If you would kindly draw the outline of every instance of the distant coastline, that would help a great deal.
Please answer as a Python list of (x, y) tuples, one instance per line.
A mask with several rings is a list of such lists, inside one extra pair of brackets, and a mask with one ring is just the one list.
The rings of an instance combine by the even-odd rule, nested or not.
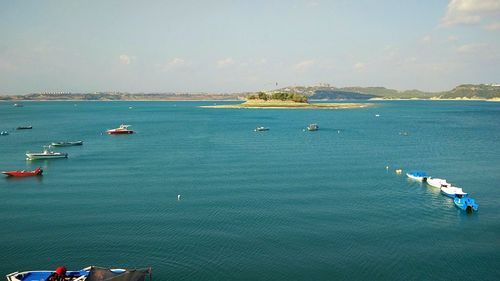
[(235, 104), (213, 105), (199, 106), (202, 108), (219, 108), (240, 109), (244, 108), (249, 109), (344, 109), (363, 108), (374, 105), (369, 103), (319, 103), (297, 102), (290, 101), (272, 100), (249, 100), (243, 103)]

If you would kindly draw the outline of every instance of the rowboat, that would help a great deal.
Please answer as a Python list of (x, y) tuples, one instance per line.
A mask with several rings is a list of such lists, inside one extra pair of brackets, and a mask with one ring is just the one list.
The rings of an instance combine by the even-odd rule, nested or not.
[(127, 125), (121, 124), (119, 128), (110, 129), (106, 131), (107, 133), (112, 135), (119, 134), (132, 134), (135, 132), (132, 130), (128, 128), (132, 126), (131, 125)]
[(429, 176), (425, 173), (427, 172), (418, 171), (414, 171), (412, 172), (406, 173), (407, 177), (414, 180), (421, 181), (426, 181), (428, 177)]
[(38, 168), (32, 171), (19, 170), (15, 171), (3, 171), (2, 173), (8, 176), (17, 177), (24, 177), (33, 176), (42, 175), (43, 171), (40, 166)]
[(55, 142), (51, 143), (51, 146), (61, 147), (64, 146), (76, 146), (83, 145), (83, 141), (70, 141), (68, 142)]
[(43, 152), (33, 153), (29, 153), (31, 152), (26, 153), (27, 159), (28, 160), (46, 159), (63, 158), (67, 158), (68, 156), (68, 154), (67, 153), (59, 152), (55, 152), (50, 150), (50, 146), (44, 146), (44, 148)]
[(441, 193), (449, 197), (454, 198), (458, 196), (461, 197), (468, 195), (461, 188), (453, 186), (449, 185), (451, 186), (445, 187), (441, 187)]
[(427, 183), (428, 184), (434, 187), (440, 188), (443, 187), (449, 187), (452, 185), (445, 180), (447, 179), (444, 179), (428, 177), (426, 181)]
[(130, 269), (114, 269), (91, 266), (75, 271), (67, 271), (65, 267), (61, 266), (54, 271), (47, 270), (27, 271), (19, 272), (17, 271), (6, 275), (7, 281), (29, 281), (52, 280), (79, 281), (125, 281), (142, 281), (146, 280), (146, 276), (149, 275), (149, 280), (152, 280), (151, 276), (152, 270), (151, 268)]

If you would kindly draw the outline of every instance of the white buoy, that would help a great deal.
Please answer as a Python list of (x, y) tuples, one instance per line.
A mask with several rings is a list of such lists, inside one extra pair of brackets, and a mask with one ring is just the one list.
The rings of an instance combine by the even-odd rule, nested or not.
[(386, 166), (386, 170), (390, 169), (389, 168), (389, 166)]
[(180, 193), (177, 197), (178, 201), (180, 201), (181, 197)]

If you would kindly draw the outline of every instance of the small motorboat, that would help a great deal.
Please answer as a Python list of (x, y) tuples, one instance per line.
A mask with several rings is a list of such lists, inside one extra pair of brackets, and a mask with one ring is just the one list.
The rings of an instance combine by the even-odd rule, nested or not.
[(319, 128), (320, 127), (316, 124), (310, 124), (307, 126), (307, 130), (310, 131), (317, 131)]
[(50, 147), (52, 146), (44, 146), (44, 148), (43, 152), (33, 153), (29, 153), (31, 152), (26, 153), (27, 159), (28, 160), (46, 159), (63, 158), (67, 158), (68, 156), (68, 154), (67, 153), (59, 152), (55, 152), (50, 150)]
[(425, 173), (427, 172), (418, 171), (414, 171), (412, 172), (406, 173), (407, 177), (414, 180), (421, 181), (426, 181), (428, 177), (429, 176)]
[(60, 278), (56, 280), (75, 281), (95, 280), (104, 281), (144, 281), (149, 274), (149, 281), (153, 280), (151, 279), (152, 268), (128, 269), (115, 269), (98, 267), (92, 266), (84, 268), (78, 271), (66, 271), (65, 267), (61, 266), (54, 271), (46, 270), (15, 272), (6, 275), (7, 281), (32, 281), (49, 280), (49, 278)]
[(451, 184), (446, 181), (446, 179), (444, 179), (428, 177), (426, 181), (428, 185), (439, 188), (444, 187), (451, 187)]
[(12, 105), (15, 107), (23, 107), (23, 105), (21, 104), (16, 103)]
[(83, 145), (83, 141), (70, 141), (68, 142), (55, 142), (51, 143), (51, 146), (59, 147), (66, 146), (76, 146)]
[(0, 134), (1, 136), (5, 136), (10, 134), (6, 131), (1, 131)]
[(121, 124), (119, 128), (111, 129), (110, 129), (106, 131), (107, 133), (112, 135), (117, 134), (132, 134), (135, 132), (132, 130), (128, 128), (132, 126), (131, 125), (127, 125)]
[(253, 131), (257, 132), (260, 131), (267, 131), (271, 130), (267, 127), (258, 127)]
[(17, 171), (3, 171), (2, 173), (8, 176), (17, 177), (25, 177), (42, 175), (43, 171), (40, 166), (38, 168), (32, 171), (19, 170)]
[(20, 126), (15, 129), (20, 130), (32, 129), (32, 128), (31, 124), (30, 126)]
[(467, 196), (467, 193), (466, 193), (460, 188), (453, 186), (449, 185), (451, 186), (445, 187), (441, 187), (441, 193), (449, 197), (454, 198), (458, 196), (460, 197)]
[(459, 208), (464, 211), (469, 212), (477, 211), (478, 209), (478, 205), (475, 201), (474, 199), (470, 198), (467, 196), (456, 196), (454, 199), (454, 204)]

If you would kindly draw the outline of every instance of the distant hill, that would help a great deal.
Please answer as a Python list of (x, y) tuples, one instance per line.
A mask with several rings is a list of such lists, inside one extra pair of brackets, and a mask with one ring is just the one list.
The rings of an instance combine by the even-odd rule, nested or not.
[(410, 99), (414, 98), (419, 99), (500, 99), (500, 85), (496, 84), (465, 84), (456, 87), (450, 91), (438, 92), (426, 92), (418, 90), (412, 90), (400, 91), (383, 87), (347, 87), (339, 88), (327, 86), (314, 86), (306, 87), (302, 86), (294, 87), (288, 87), (275, 90), (268, 92), (282, 92), (297, 93), (305, 95), (310, 99), (323, 100), (370, 99), (374, 98), (385, 99)]
[(216, 94), (202, 93), (198, 94), (178, 93), (151, 93), (147, 94), (141, 93), (130, 93), (101, 92), (97, 93), (36, 93), (24, 95), (10, 95), (0, 96), (0, 100), (10, 101), (27, 100), (70, 100), (77, 101), (75, 100), (100, 101), (118, 101), (122, 100), (131, 101), (147, 101), (192, 100), (236, 100), (240, 99), (237, 94)]

